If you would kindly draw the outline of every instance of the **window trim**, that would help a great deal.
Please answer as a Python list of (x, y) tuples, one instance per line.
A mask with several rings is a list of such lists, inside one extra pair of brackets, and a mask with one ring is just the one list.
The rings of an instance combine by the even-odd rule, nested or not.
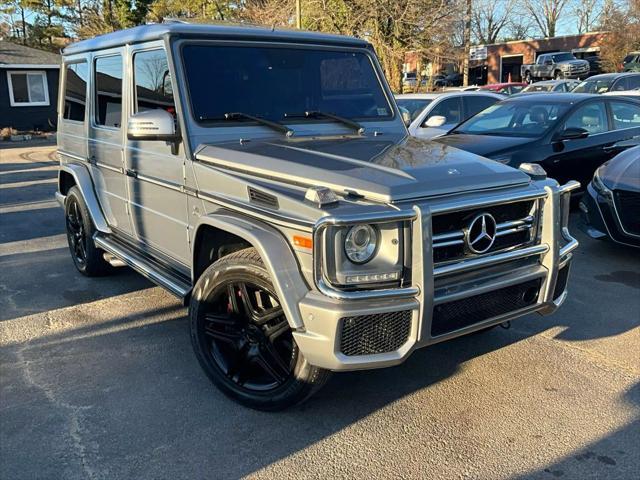
[[(44, 70), (7, 70), (7, 76), (9, 93), (10, 107), (22, 107), (45, 106), (50, 106), (50, 101), (48, 87), (48, 81), (47, 72)], [(27, 75), (27, 93), (30, 99), (31, 96), (29, 88), (28, 75), (30, 74), (34, 75), (39, 74), (43, 79), (45, 101), (34, 102), (30, 101), (26, 102), (15, 102), (14, 95), (12, 77), (13, 74), (23, 74)]]

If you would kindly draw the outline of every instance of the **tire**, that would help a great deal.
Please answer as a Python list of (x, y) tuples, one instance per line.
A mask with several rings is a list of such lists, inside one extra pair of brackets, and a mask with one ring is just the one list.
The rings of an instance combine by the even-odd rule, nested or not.
[(532, 82), (531, 72), (527, 71), (525, 73), (524, 81), (529, 84), (533, 83)]
[(553, 79), (555, 80), (559, 80), (564, 78), (564, 77), (563, 73), (559, 70), (557, 70), (554, 72)]
[(330, 371), (310, 365), (298, 349), (268, 273), (255, 248), (248, 248), (228, 255), (209, 266), (197, 281), (191, 299), (189, 308), (191, 339), (196, 357), (210, 380), (228, 397), (249, 408), (267, 411), (278, 411), (303, 402), (321, 388), (330, 376)]
[(93, 240), (93, 236), (96, 231), (82, 195), (77, 187), (74, 186), (69, 189), (65, 201), (65, 218), (67, 237), (69, 247), (73, 262), (77, 270), (84, 275), (89, 277), (98, 276), (103, 276), (113, 272), (113, 268), (109, 263), (105, 261), (103, 256), (104, 252), (95, 247)]

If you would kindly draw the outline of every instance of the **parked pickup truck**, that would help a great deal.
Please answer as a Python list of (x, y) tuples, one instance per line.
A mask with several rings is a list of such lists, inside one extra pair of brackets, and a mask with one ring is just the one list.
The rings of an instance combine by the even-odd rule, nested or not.
[(521, 74), (523, 79), (528, 83), (536, 80), (545, 79), (584, 78), (589, 74), (590, 68), (589, 61), (577, 59), (572, 53), (566, 52), (556, 52), (558, 53), (543, 54), (538, 56), (535, 64), (526, 64), (521, 66)]
[(281, 409), (310, 397), (327, 379), (330, 372), (388, 367), (404, 362), (415, 349), (495, 326), (532, 312), (551, 314), (564, 302), (572, 252), (577, 245), (567, 229), (570, 193), (577, 181), (561, 186), (533, 164), (517, 169), (464, 151), (409, 136), (371, 44), (356, 38), (268, 28), (170, 23), (141, 26), (100, 36), (67, 46), (63, 52), (58, 110), (59, 202), (64, 207), (71, 258), (79, 272), (89, 277), (111, 273), (116, 266), (128, 265), (178, 297), (189, 309), (190, 334), (195, 354), (208, 378), (226, 394), (246, 406), (266, 410)]

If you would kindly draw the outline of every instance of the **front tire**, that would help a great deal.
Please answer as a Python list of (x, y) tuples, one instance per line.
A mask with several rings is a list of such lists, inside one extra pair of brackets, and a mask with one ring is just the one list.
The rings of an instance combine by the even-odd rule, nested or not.
[(254, 409), (272, 411), (281, 410), (304, 401), (319, 389), (328, 379), (330, 372), (309, 364), (298, 349), (268, 273), (256, 249), (249, 248), (228, 255), (217, 261), (205, 270), (196, 283), (191, 300), (189, 312), (192, 344), (198, 361), (211, 381), (226, 395), (241, 404)]
[(113, 268), (109, 263), (105, 261), (103, 256), (104, 252), (95, 247), (93, 240), (93, 236), (96, 231), (82, 195), (77, 187), (74, 186), (69, 189), (65, 201), (65, 213), (67, 237), (70, 252), (75, 266), (78, 271), (84, 275), (89, 277), (106, 275), (112, 272)]
[(564, 79), (564, 75), (561, 70), (556, 70), (554, 73), (554, 77), (553, 75), (554, 80), (557, 80)]

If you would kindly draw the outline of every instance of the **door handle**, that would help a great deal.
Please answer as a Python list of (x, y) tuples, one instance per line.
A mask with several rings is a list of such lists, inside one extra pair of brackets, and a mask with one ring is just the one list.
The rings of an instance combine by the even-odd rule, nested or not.
[(603, 147), (603, 151), (606, 153), (610, 153), (616, 150), (616, 146), (614, 145), (610, 145), (612, 146), (605, 146)]

